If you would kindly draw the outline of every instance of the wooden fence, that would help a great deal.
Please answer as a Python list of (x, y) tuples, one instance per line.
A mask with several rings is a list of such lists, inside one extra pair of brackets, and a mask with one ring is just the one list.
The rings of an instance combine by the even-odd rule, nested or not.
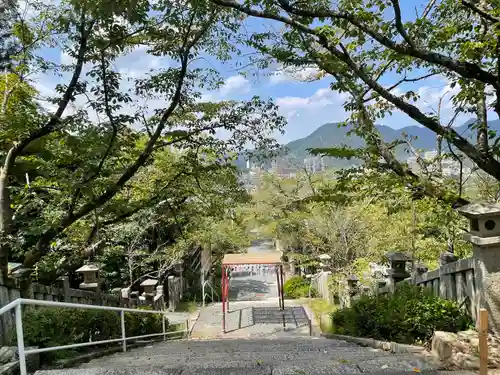
[[(472, 318), (476, 321), (478, 317), (478, 302), (477, 285), (475, 269), (475, 258), (468, 258), (466, 259), (460, 259), (454, 262), (446, 264), (437, 269), (420, 274), (416, 274), (410, 278), (404, 280), (403, 282), (408, 282), (412, 284), (421, 286), (432, 290), (433, 294), (448, 299), (456, 301), (467, 308)], [(375, 294), (383, 295), (392, 291), (392, 286), (388, 285), (381, 288), (375, 288)]]
[[(479, 300), (478, 285), (481, 285), (480, 280), (476, 280), (478, 276), (475, 271), (476, 267), (475, 258), (459, 259), (454, 262), (446, 264), (437, 269), (420, 274), (415, 273), (412, 277), (406, 279), (401, 282), (396, 284), (391, 279), (385, 287), (371, 286), (370, 287), (359, 285), (356, 287), (356, 291), (351, 298), (350, 295), (347, 281), (342, 281), (338, 291), (344, 291), (344, 293), (339, 293), (339, 299), (342, 307), (350, 305), (350, 300), (358, 298), (365, 293), (377, 295), (382, 295), (393, 292), (402, 283), (409, 283), (431, 289), (435, 295), (448, 299), (456, 301), (467, 309), (475, 322), (478, 318)], [(330, 303), (334, 303), (334, 294), (329, 286), (332, 273), (323, 271), (312, 277), (311, 282), (312, 287), (315, 288), (320, 298), (324, 299)]]

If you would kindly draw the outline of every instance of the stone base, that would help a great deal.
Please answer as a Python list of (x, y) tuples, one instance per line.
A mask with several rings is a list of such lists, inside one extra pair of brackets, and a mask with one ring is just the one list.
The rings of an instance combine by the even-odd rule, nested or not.
[[(478, 332), (473, 330), (454, 333), (436, 331), (432, 339), (432, 354), (436, 357), (450, 368), (459, 369), (475, 370), (479, 369), (479, 339)], [(490, 335), (488, 339), (488, 363), (490, 368), (500, 368), (500, 339)]]

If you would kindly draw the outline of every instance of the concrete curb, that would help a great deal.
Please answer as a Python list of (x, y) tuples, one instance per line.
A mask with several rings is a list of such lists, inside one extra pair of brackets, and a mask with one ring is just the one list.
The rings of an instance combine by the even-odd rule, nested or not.
[(426, 349), (422, 347), (413, 345), (403, 344), (393, 342), (381, 341), (369, 338), (363, 338), (344, 335), (335, 334), (327, 333), (323, 333), (322, 336), (326, 338), (333, 339), (341, 340), (358, 344), (363, 346), (370, 347), (387, 351), (391, 351), (393, 353), (401, 353), (422, 354), (426, 354), (428, 353)]
[(201, 311), (199, 310), (195, 313), (195, 317), (194, 318), (190, 316), (189, 320), (190, 324), (188, 335), (188, 338), (191, 338), (192, 333), (199, 319)]

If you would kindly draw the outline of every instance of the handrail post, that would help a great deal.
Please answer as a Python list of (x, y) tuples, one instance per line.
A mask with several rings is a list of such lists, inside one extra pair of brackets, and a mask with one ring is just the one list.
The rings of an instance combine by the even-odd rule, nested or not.
[(166, 321), (165, 321), (166, 319), (165, 314), (162, 314), (162, 329), (163, 337), (163, 341), (166, 341)]
[(126, 339), (125, 318), (125, 311), (121, 310), (120, 313), (121, 324), (122, 338), (122, 344), (123, 352), (126, 352), (127, 348)]
[(309, 335), (311, 336), (313, 335), (312, 322), (311, 318), (308, 318), (309, 330)]
[(15, 308), (16, 333), (17, 339), (18, 353), (19, 359), (20, 375), (27, 375), (26, 358), (25, 352), (24, 339), (22, 319), (22, 306), (20, 302)]
[(186, 319), (186, 338), (189, 338), (190, 332), (190, 328), (189, 319)]

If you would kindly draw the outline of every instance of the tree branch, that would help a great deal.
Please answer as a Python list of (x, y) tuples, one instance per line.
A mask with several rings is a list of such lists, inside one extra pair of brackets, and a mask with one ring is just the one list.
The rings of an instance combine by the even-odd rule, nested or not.
[[(402, 45), (395, 42), (387, 36), (371, 28), (362, 22), (359, 18), (352, 14), (347, 12), (337, 12), (330, 10), (313, 10), (292, 7), (287, 0), (277, 0), (285, 11), (298, 16), (312, 18), (325, 18), (344, 19), (385, 47), (400, 54), (417, 58), (439, 66), (445, 67), (459, 74), (464, 77), (478, 80), (491, 85), (497, 89), (500, 89), (500, 84), (497, 76), (483, 69), (477, 64), (466, 62), (456, 60), (450, 57), (436, 52), (423, 49), (410, 45)], [(253, 16), (262, 18), (273, 19), (289, 25), (300, 31), (313, 35), (319, 36), (319, 32), (304, 25), (290, 18), (278, 15), (265, 11), (259, 11), (243, 5), (232, 0), (210, 0), (216, 4), (232, 8)]]
[(460, 0), (463, 5), (471, 10), (482, 18), (492, 23), (500, 23), (500, 18), (494, 16), (490, 14), (484, 10), (478, 7), (474, 4), (467, 0)]
[(415, 45), (411, 39), (408, 35), (404, 27), (402, 20), (401, 10), (400, 7), (399, 0), (391, 0), (393, 7), (395, 15), (395, 20), (396, 28), (405, 41), (412, 47), (415, 48)]

